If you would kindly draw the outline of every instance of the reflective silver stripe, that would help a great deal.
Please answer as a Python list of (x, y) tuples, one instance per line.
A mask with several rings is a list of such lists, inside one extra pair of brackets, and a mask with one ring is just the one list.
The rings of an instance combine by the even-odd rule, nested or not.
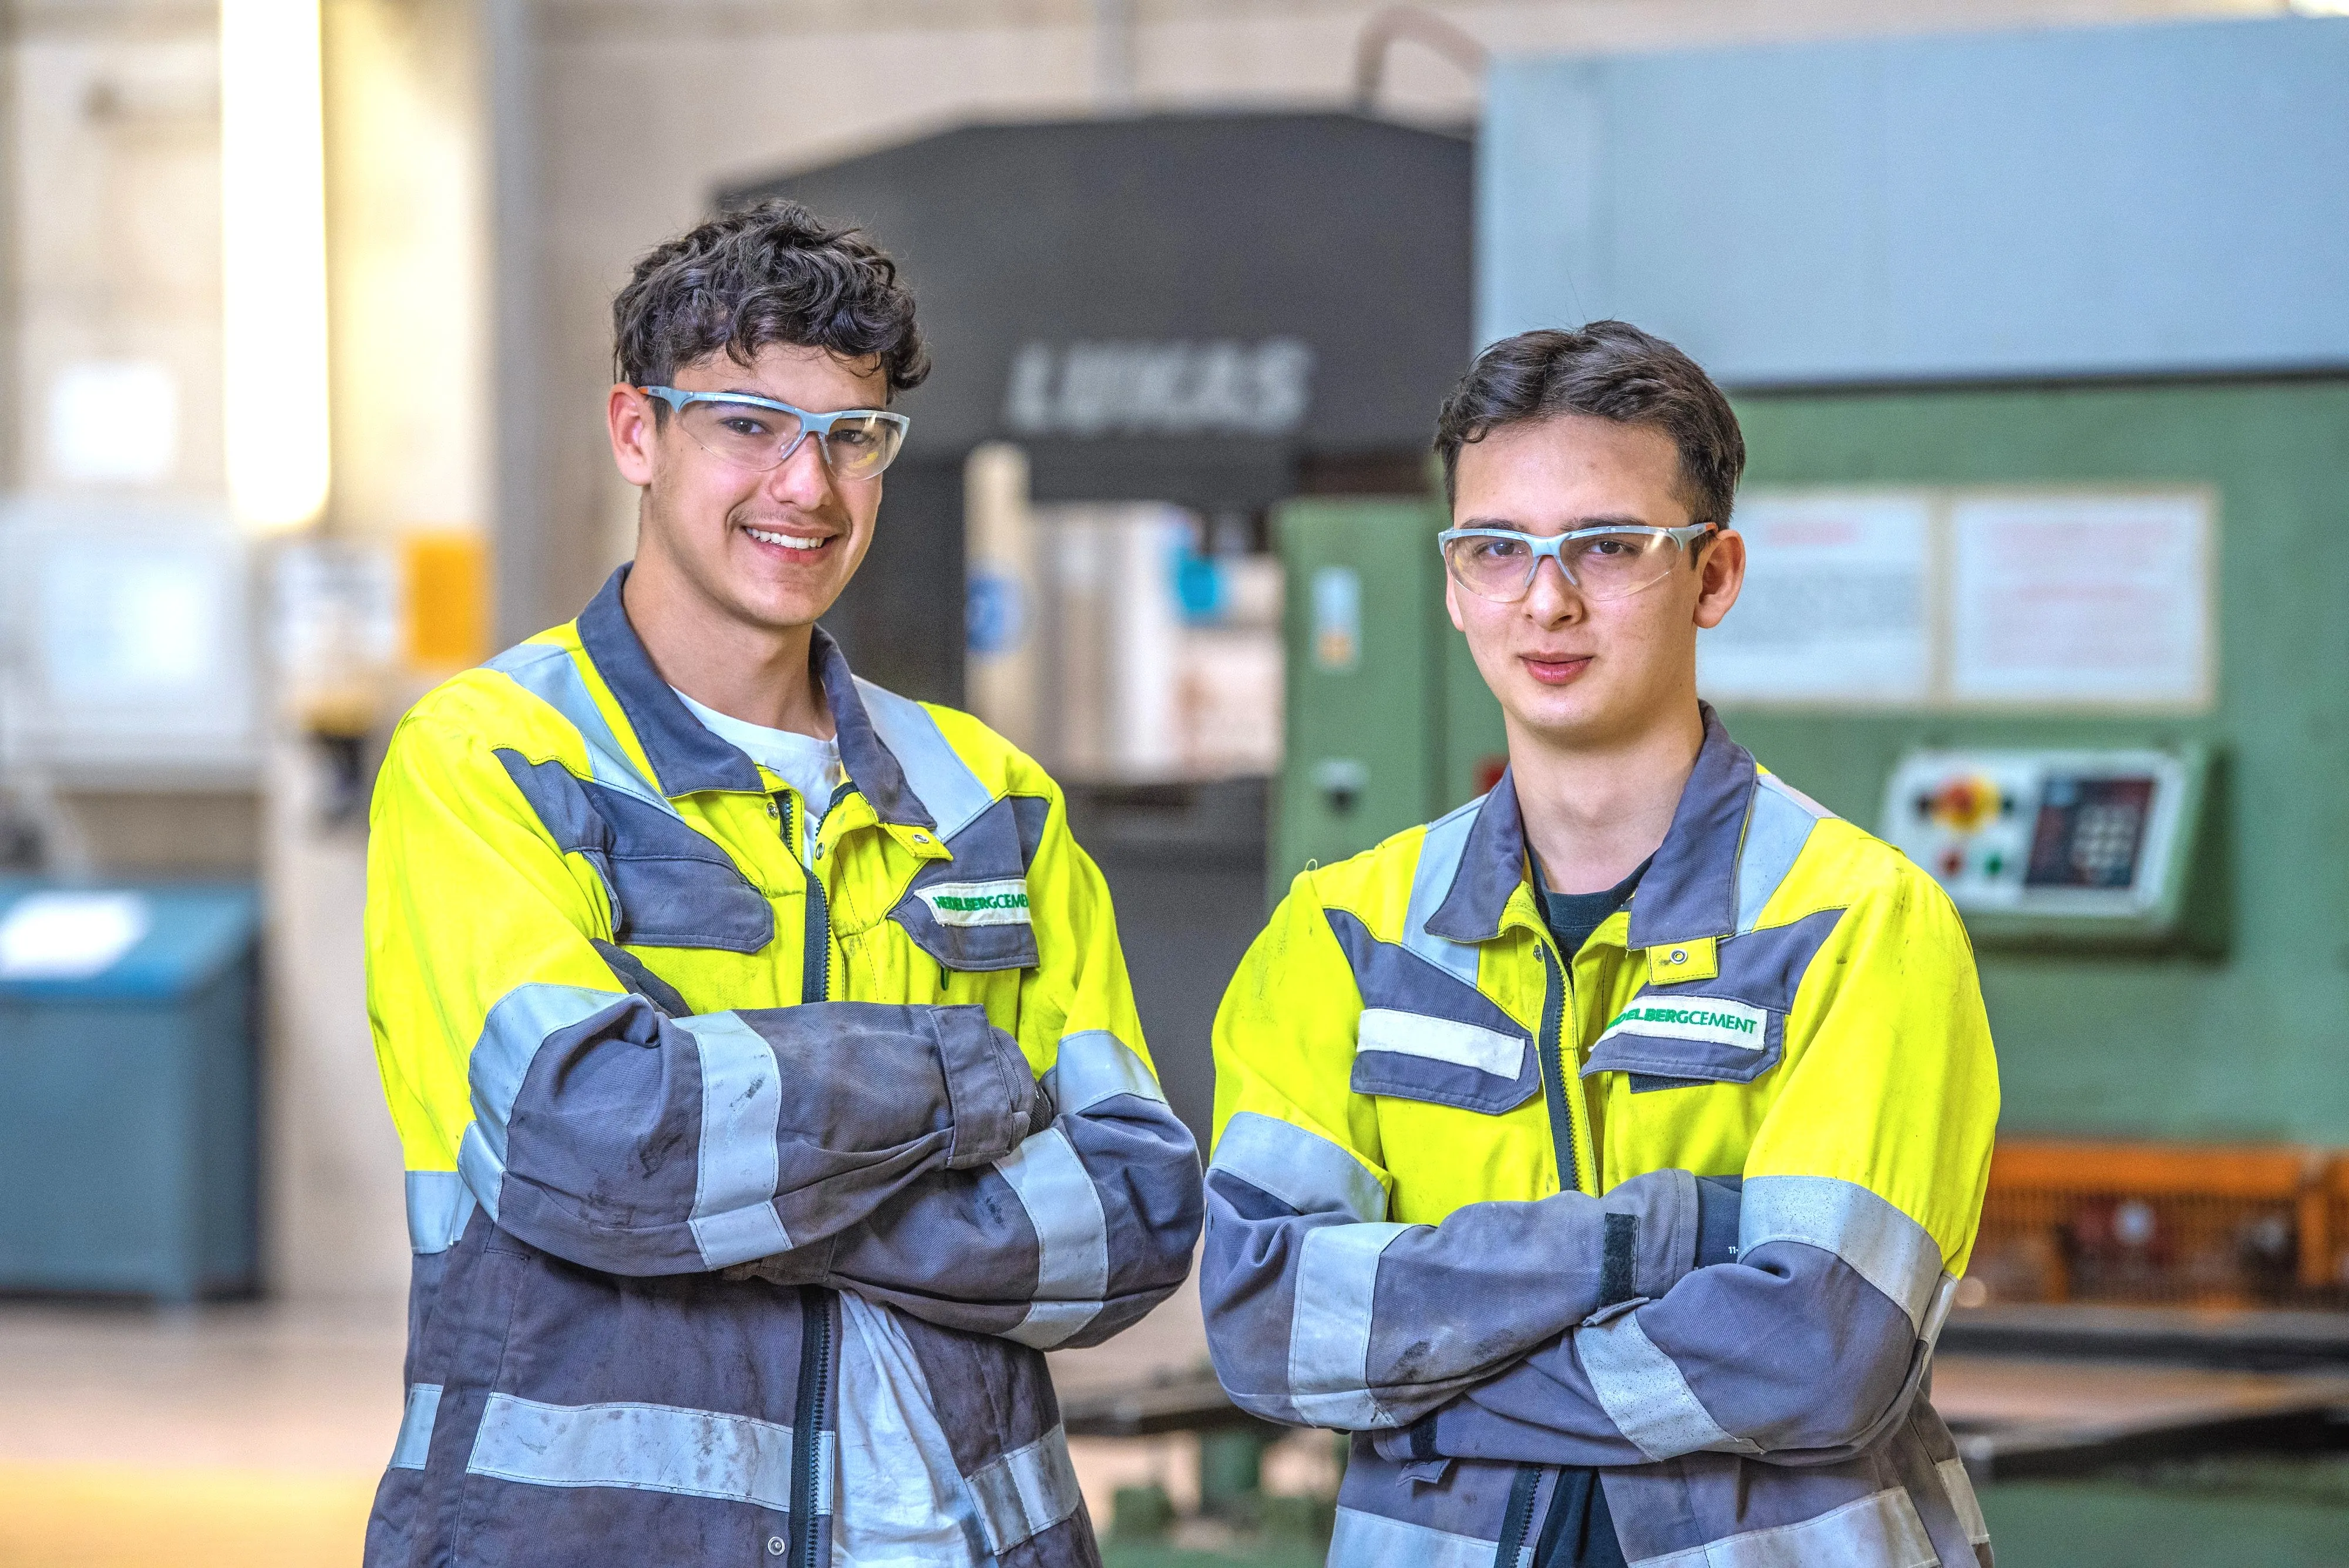
[(1629, 1568), (1935, 1568), (1940, 1560), (1905, 1489), (1894, 1488), (1858, 1500), (1815, 1518), (1771, 1529), (1737, 1534), (1667, 1555), (1632, 1561)]
[(779, 1181), (778, 1135), (781, 1100), (777, 1061), (769, 1044), (732, 1012), (682, 1019), (680, 1023), (696, 1040), (702, 1087), (696, 1197), (688, 1224), (706, 1266), (713, 1271), (789, 1250), (791, 1241), (772, 1205)]
[(1109, 1282), (1107, 1220), (1097, 1188), (1068, 1137), (1056, 1127), (1032, 1136), (994, 1167), (1016, 1192), (1037, 1235), (1039, 1249), (1038, 1282), (1028, 1317), (1006, 1336), (1040, 1348), (1050, 1348), (1075, 1333), (1097, 1313)]
[(1715, 1421), (1689, 1385), (1680, 1367), (1648, 1338), (1635, 1311), (1575, 1331), (1575, 1346), (1599, 1401), (1619, 1431), (1651, 1460), (1662, 1460), (1702, 1450), (1758, 1455), (1763, 1449), (1750, 1441), (1733, 1437)]
[(1485, 797), (1479, 797), (1428, 825), (1416, 863), (1401, 945), (1472, 987), (1476, 983), (1481, 948), (1474, 944), (1456, 943), (1428, 932), (1424, 926), (1443, 904), (1457, 874), (1466, 846)]
[(1919, 1330), (1919, 1339), (1929, 1350), (1936, 1345), (1952, 1306), (1958, 1281), (1957, 1277), (1945, 1272), (1937, 1282), (1934, 1293)]
[(1755, 929), (1766, 903), (1793, 867), (1821, 813), (1816, 805), (1764, 774), (1754, 791), (1736, 867), (1736, 931), (1742, 934)]
[(1967, 1534), (1970, 1543), (1980, 1546), (1990, 1542), (1989, 1528), (1962, 1459), (1953, 1458), (1938, 1463), (1935, 1467), (1951, 1505)]
[(1328, 1224), (1307, 1231), (1299, 1249), (1288, 1366), (1290, 1401), (1305, 1422), (1349, 1431), (1393, 1425), (1370, 1391), (1368, 1367), (1378, 1262), (1385, 1248), (1412, 1227), (1395, 1222)]
[(1357, 1050), (1396, 1053), (1453, 1064), (1506, 1079), (1516, 1079), (1524, 1070), (1526, 1038), (1459, 1022), (1394, 1009), (1371, 1008), (1363, 1010), (1359, 1022)]
[[(1338, 1508), (1327, 1563), (1345, 1568), (1495, 1568), (1498, 1542), (1463, 1535), (1341, 1506)], [(1532, 1544), (1521, 1549), (1515, 1568), (1524, 1568), (1532, 1562)]]
[(1071, 1034), (1059, 1041), (1055, 1064), (1043, 1078), (1047, 1092), (1059, 1114), (1079, 1114), (1116, 1095), (1126, 1094), (1164, 1104), (1164, 1092), (1151, 1070), (1134, 1051), (1109, 1031), (1086, 1031)]
[(1757, 782), (1761, 787), (1770, 789), (1800, 807), (1816, 820), (1833, 820), (1836, 814), (1774, 773), (1757, 768)]
[(1056, 1426), (1038, 1440), (1006, 1454), (967, 1479), (990, 1552), (999, 1555), (1076, 1513), (1083, 1501), (1061, 1427)]
[(514, 988), (492, 1007), (468, 1064), (474, 1118), (460, 1138), (459, 1166), (466, 1184), (495, 1220), (505, 1168), (507, 1129), (520, 1089), (536, 1053), (550, 1034), (577, 1024), (626, 1000), (626, 994), (565, 985), (533, 983)]
[(1831, 1251), (1899, 1306), (1920, 1334), (1944, 1266), (1940, 1246), (1921, 1226), (1884, 1199), (1854, 1183), (1825, 1177), (1771, 1176), (1747, 1179), (1741, 1193), (1739, 1248), (1741, 1257), (1771, 1241), (1793, 1241)]
[(1229, 1118), (1215, 1148), (1209, 1169), (1226, 1171), (1255, 1186), (1302, 1214), (1343, 1213), (1362, 1221), (1383, 1220), (1387, 1208), (1387, 1193), (1376, 1177), (1350, 1152), (1324, 1137), (1276, 1118), (1251, 1112), (1239, 1112)]
[(877, 736), (904, 770), (908, 786), (934, 820), (938, 837), (948, 840), (994, 804), (995, 796), (960, 758), (929, 714), (918, 703), (857, 678), (855, 684)]
[(1091, 1323), (1098, 1314), (1103, 1303), (1100, 1300), (1080, 1301), (1039, 1300), (1030, 1303), (1020, 1323), (1005, 1331), (1002, 1336), (1041, 1350), (1056, 1349)]
[(649, 804), (673, 817), (679, 815), (655, 785), (635, 768), (591, 694), (570, 652), (557, 644), (526, 643), (509, 649), (487, 662), (486, 668), (500, 671), (554, 708), (582, 736), (593, 780)]
[(406, 1209), (412, 1251), (422, 1255), (447, 1251), (460, 1238), (477, 1204), (458, 1171), (409, 1171), (405, 1177)]
[(419, 1384), (409, 1387), (403, 1415), (388, 1468), (420, 1470), (425, 1468), (442, 1390), (441, 1385)]
[[(561, 1487), (610, 1487), (749, 1502), (786, 1513), (792, 1508), (792, 1428), (750, 1417), (651, 1404), (618, 1403), (564, 1406), (540, 1403), (497, 1392), (489, 1397), (467, 1468), (469, 1472), (523, 1483)], [(832, 1492), (828, 1449), (820, 1459), (818, 1494), (827, 1511)]]

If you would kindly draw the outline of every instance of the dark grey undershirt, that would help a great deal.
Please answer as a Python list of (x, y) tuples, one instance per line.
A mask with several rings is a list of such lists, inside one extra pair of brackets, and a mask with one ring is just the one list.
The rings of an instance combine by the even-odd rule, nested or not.
[(1565, 894), (1547, 892), (1537, 861), (1537, 894), (1544, 919), (1562, 955), (1571, 960), (1599, 925), (1629, 901), (1651, 861), (1651, 856), (1615, 886), (1596, 893)]

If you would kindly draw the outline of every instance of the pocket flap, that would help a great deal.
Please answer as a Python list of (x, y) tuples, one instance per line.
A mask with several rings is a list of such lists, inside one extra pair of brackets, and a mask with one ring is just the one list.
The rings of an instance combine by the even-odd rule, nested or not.
[(1530, 1039), (1525, 1035), (1400, 1009), (1372, 1007), (1361, 1012), (1351, 1083), (1354, 1092), (1446, 1105), (1486, 1114), (1502, 1114), (1524, 1103), (1538, 1088), (1538, 1073)]
[(1647, 1079), (1749, 1083), (1777, 1064), (1783, 1052), (1784, 1013), (1732, 998), (1685, 994), (1677, 986), (1669, 993), (1646, 990), (1634, 996), (1594, 1044), (1581, 1075), (1619, 1070)]

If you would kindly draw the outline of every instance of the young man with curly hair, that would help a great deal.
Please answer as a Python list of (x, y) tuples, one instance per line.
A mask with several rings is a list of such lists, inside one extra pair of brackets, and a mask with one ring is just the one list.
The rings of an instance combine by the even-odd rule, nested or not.
[(367, 923), (369, 1008), (386, 1093), (406, 1149), (413, 1271), (406, 1414), (368, 1531), (369, 1568), (433, 1563), (1050, 1568), (1098, 1562), (1041, 1351), (1099, 1342), (1136, 1320), (1184, 1279), (1202, 1214), (1195, 1149), (1164, 1104), (1143, 1043), (1102, 878), (1070, 834), (1061, 791), (1032, 762), (972, 718), (862, 682), (817, 623), (854, 574), (878, 525), (883, 476), (907, 428), (889, 403), (927, 370), (910, 294), (870, 242), (786, 202), (718, 217), (645, 255), (614, 303), (617, 379), (605, 408), (615, 461), (640, 494), (638, 552), (578, 617), (437, 688), (398, 727), (374, 799)]
[(1505, 714), (1509, 767), (1489, 794), (1341, 864), (1304, 871), (1241, 966), (1216, 1023), (1216, 1114), (1201, 1286), (1216, 1366), (1237, 1402), (1262, 1417), (1352, 1430), (1330, 1568), (1988, 1568), (1987, 1532), (1951, 1435), (1926, 1399), (1934, 1341), (1974, 1240), (1999, 1099), (1994, 1062), (1968, 940), (1949, 900), (1923, 871), (1759, 766), (1696, 694), (1696, 636), (1733, 611), (1744, 571), (1744, 542), (1728, 524), (1745, 449), (1728, 400), (1688, 356), (1624, 322), (1506, 338), (1480, 355), (1440, 412), (1436, 440), (1454, 507), (1441, 536), (1449, 612)]

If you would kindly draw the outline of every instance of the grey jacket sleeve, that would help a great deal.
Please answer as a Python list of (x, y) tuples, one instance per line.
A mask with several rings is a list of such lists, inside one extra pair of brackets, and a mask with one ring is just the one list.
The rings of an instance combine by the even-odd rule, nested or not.
[(1857, 1185), (1819, 1177), (1772, 1176), (1744, 1183), (1736, 1262), (1697, 1270), (1655, 1300), (1630, 1303), (1572, 1329), (1400, 1432), (1381, 1435), (1376, 1445), (1390, 1459), (1465, 1458), (1600, 1466), (1650, 1463), (1699, 1451), (1730, 1452), (1788, 1465), (1836, 1462), (1863, 1449), (1905, 1414), (1924, 1376), (1953, 1283), (1931, 1237), (1895, 1207)]
[(1042, 1115), (1040, 1093), (1017, 1044), (978, 1009), (836, 1002), (670, 1018), (643, 997), (555, 986), (524, 986), (494, 1007), (470, 1066), (475, 1118), (461, 1142), (459, 1167), (471, 1193), (510, 1234), (565, 1259), (610, 1272), (647, 1275), (712, 1270), (830, 1241), (936, 1173), (982, 1170), (1019, 1148)]
[(1359, 1430), (1402, 1428), (1474, 1383), (1491, 1377), (1611, 1302), (1663, 1294), (1695, 1264), (1700, 1209), (1695, 1179), (1685, 1171), (1657, 1171), (1625, 1183), (1601, 1199), (1571, 1192), (1533, 1201), (1466, 1205), (1436, 1226), (1388, 1223), (1384, 1189), (1371, 1170), (1338, 1144), (1273, 1116), (1240, 1112), (1226, 1125), (1208, 1170), (1206, 1238), (1200, 1282), (1212, 1355), (1225, 1387), (1245, 1410), (1275, 1421)]
[[(1187, 1274), (1201, 1225), (1200, 1174), (1194, 1139), (1167, 1106), (1154, 1078), (1135, 1054), (1105, 1030), (1065, 1037), (1042, 1088), (1057, 1110), (1050, 1123), (980, 1169), (931, 1169), (896, 1193), (867, 1220), (840, 1234), (812, 1280), (881, 1302), (942, 1326), (999, 1334), (1042, 1349), (1097, 1344), (1133, 1323), (1173, 1292)], [(793, 1261), (777, 1260), (784, 1272), (769, 1277), (789, 1278)]]

